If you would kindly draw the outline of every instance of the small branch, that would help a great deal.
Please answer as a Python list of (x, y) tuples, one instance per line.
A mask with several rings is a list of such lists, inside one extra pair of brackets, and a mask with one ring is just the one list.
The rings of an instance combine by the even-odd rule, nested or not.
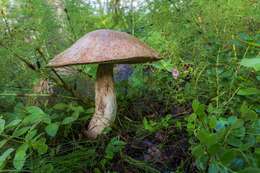
[(259, 44), (252, 42), (245, 41), (239, 38), (238, 39), (239, 41), (250, 46), (257, 47), (255, 48), (260, 48), (260, 44)]
[[(83, 103), (84, 104), (88, 105), (92, 101), (88, 98), (83, 98), (72, 88), (65, 82), (55, 69), (50, 67), (52, 72), (53, 72), (58, 79), (58, 80), (55, 78), (50, 78), (53, 80), (57, 83), (61, 82), (61, 86), (66, 90), (71, 93), (71, 94), (79, 99), (79, 101)], [(37, 48), (36, 50), (40, 55), (40, 57), (42, 57), (46, 64), (48, 63), (46, 58), (44, 54), (40, 48)]]
[(67, 96), (60, 95), (54, 94), (46, 94), (30, 93), (31, 94), (25, 93), (0, 93), (0, 96), (10, 96), (25, 97), (59, 97), (69, 99), (75, 100), (79, 100), (79, 98)]
[(6, 49), (10, 52), (20, 60), (28, 66), (31, 70), (36, 71), (37, 71), (37, 69), (34, 64), (33, 64), (29, 61), (24, 58), (16, 53), (12, 50), (7, 47), (1, 42), (0, 41), (0, 46)]
[[(58, 79), (59, 80), (55, 79), (57, 78), (51, 77), (50, 78), (62, 87), (69, 92), (79, 100), (82, 104), (89, 105), (90, 102), (91, 104), (91, 99), (84, 99), (68, 85), (66, 83), (56, 71), (55, 69), (51, 68), (52, 71)], [(16, 53), (12, 50), (7, 47), (1, 42), (0, 41), (0, 46), (6, 49), (10, 52), (20, 60), (27, 65), (27, 67), (37, 73), (39, 73), (39, 72), (34, 64), (33, 64), (21, 56)], [(47, 63), (47, 60), (44, 55), (42, 51), (38, 48), (35, 50), (39, 53), (46, 63)]]

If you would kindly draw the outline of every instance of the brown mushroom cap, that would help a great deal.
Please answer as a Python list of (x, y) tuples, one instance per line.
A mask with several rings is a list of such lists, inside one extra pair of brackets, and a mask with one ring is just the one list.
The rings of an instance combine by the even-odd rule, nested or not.
[(69, 48), (55, 57), (49, 62), (48, 66), (54, 67), (58, 67), (70, 65), (83, 64), (92, 64), (96, 63), (98, 64), (111, 63), (118, 63), (116, 64), (125, 63), (141, 63), (151, 61), (160, 60), (159, 55), (154, 50), (150, 48), (145, 44), (140, 41), (136, 38), (126, 33), (110, 30), (103, 29), (91, 32), (85, 35)]

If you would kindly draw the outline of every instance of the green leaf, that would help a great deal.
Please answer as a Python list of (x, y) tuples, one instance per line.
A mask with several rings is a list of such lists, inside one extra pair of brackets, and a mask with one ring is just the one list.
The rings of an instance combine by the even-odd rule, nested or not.
[(203, 118), (206, 116), (205, 111), (205, 105), (201, 104), (198, 100), (194, 100), (192, 103), (192, 107), (194, 111), (198, 116), (198, 117)]
[(240, 109), (241, 114), (241, 118), (245, 120), (246, 121), (255, 121), (257, 118), (257, 113), (249, 108), (248, 107), (246, 104), (243, 104)]
[(42, 110), (41, 108), (34, 106), (28, 106), (30, 107), (26, 107), (26, 111), (31, 114), (36, 115), (44, 115), (45, 114)]
[(113, 137), (115, 138), (112, 138), (106, 148), (105, 153), (105, 158), (108, 159), (113, 159), (114, 155), (122, 150), (126, 143), (122, 141), (117, 137)]
[(0, 170), (3, 168), (6, 160), (14, 150), (13, 148), (10, 148), (6, 150), (0, 157)]
[(81, 106), (72, 106), (71, 109), (72, 111), (77, 113), (78, 114), (79, 114), (83, 112), (84, 112), (84, 108)]
[(231, 149), (227, 149), (225, 150), (221, 153), (218, 153), (222, 156), (220, 156), (220, 160), (224, 165), (228, 165), (229, 164), (235, 159), (236, 155), (236, 151), (235, 151)]
[(232, 129), (241, 128), (244, 126), (244, 121), (241, 119), (237, 119), (231, 126)]
[(215, 116), (211, 116), (210, 118), (209, 116), (209, 125), (211, 129), (214, 129), (216, 127), (217, 123), (217, 118)]
[(242, 144), (242, 142), (240, 138), (230, 135), (227, 139), (227, 143), (232, 146), (236, 147), (240, 147)]
[(240, 150), (242, 151), (246, 151), (247, 150), (251, 147), (252, 147), (256, 144), (256, 140), (255, 136), (251, 135), (247, 135), (244, 140), (244, 143), (240, 146)]
[(66, 117), (62, 122), (63, 125), (70, 124), (78, 119), (76, 118), (78, 117), (69, 116), (71, 117)]
[(254, 68), (257, 72), (258, 71), (260, 70), (260, 56), (258, 56), (254, 58), (246, 58), (242, 59), (241, 63), (240, 64), (246, 67)]
[(9, 128), (15, 127), (22, 121), (20, 119), (16, 119), (10, 122), (10, 123), (6, 125), (6, 129)]
[(244, 169), (243, 170), (238, 172), (239, 173), (259, 173), (260, 172), (260, 168), (249, 167)]
[(210, 155), (211, 156), (217, 155), (219, 152), (222, 152), (222, 148), (223, 149), (220, 144), (217, 143), (217, 144), (212, 145), (208, 147), (208, 152)]
[(208, 173), (218, 173), (219, 172), (219, 168), (217, 164), (218, 163), (213, 162), (211, 163), (210, 163), (208, 171)]
[(46, 133), (50, 136), (52, 137), (56, 136), (57, 132), (59, 128), (59, 124), (57, 123), (52, 123), (48, 125), (45, 127), (45, 129)]
[(68, 105), (64, 103), (59, 103), (55, 105), (54, 104), (53, 109), (58, 110), (63, 110), (63, 111), (67, 109)]
[(205, 155), (205, 148), (201, 145), (196, 145), (196, 146), (192, 148), (192, 154), (195, 158), (199, 158), (204, 155)]
[(13, 132), (12, 136), (17, 137), (24, 135), (31, 127), (24, 127), (20, 129), (18, 128)]
[(238, 93), (236, 94), (244, 96), (256, 95), (260, 94), (260, 90), (256, 88), (242, 88), (244, 89), (239, 89)]
[(32, 129), (34, 130), (30, 130), (27, 134), (26, 133), (25, 140), (29, 142), (29, 141), (33, 139), (33, 136), (34, 138), (37, 134), (37, 129)]
[(153, 132), (157, 130), (156, 123), (157, 125), (157, 123), (150, 120), (151, 121), (147, 120), (144, 116), (143, 123), (144, 129), (150, 132)]
[(23, 121), (24, 124), (34, 124), (42, 121), (46, 123), (50, 123), (51, 121), (50, 117), (48, 116), (50, 115), (45, 114), (39, 107), (31, 106), (27, 108), (27, 111), (29, 114)]
[(199, 109), (200, 103), (198, 100), (193, 100), (192, 105), (193, 111), (195, 112)]
[(260, 119), (259, 119), (254, 122), (253, 123), (250, 128), (249, 127), (247, 133), (249, 134), (256, 135), (260, 135)]
[(48, 145), (46, 145), (46, 139), (44, 138), (40, 138), (40, 139), (33, 143), (32, 144), (33, 148), (37, 150), (40, 155), (43, 154), (45, 154), (46, 153), (48, 149)]
[(245, 135), (246, 130), (245, 127), (241, 127), (241, 128), (234, 129), (231, 131), (231, 135), (236, 136), (234, 137), (239, 137), (243, 139)]
[(209, 132), (204, 129), (200, 130), (199, 130), (197, 134), (197, 136), (201, 143), (206, 145), (209, 146), (210, 146), (217, 143), (216, 135), (214, 134), (209, 133)]
[(0, 134), (4, 131), (5, 127), (5, 120), (4, 119), (0, 119)]
[(88, 109), (84, 112), (87, 114), (93, 114), (95, 111), (95, 107), (94, 109), (93, 107)]
[(33, 114), (26, 116), (24, 120), (23, 119), (23, 124), (34, 124), (39, 122), (42, 121), (42, 115), (38, 114)]
[(4, 139), (0, 141), (0, 148), (1, 148), (9, 141), (6, 139)]
[(14, 164), (15, 169), (20, 170), (23, 168), (26, 158), (26, 154), (28, 147), (29, 147), (27, 143), (25, 143), (21, 145), (16, 151), (16, 152), (13, 162), (13, 166)]

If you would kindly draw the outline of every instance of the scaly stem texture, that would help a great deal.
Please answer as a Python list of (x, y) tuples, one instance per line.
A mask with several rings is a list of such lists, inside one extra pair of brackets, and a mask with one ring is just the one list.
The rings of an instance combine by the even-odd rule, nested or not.
[(101, 64), (103, 65), (99, 65), (97, 71), (97, 75), (95, 87), (95, 112), (93, 117), (90, 122), (88, 127), (87, 136), (91, 138), (95, 138), (100, 134), (101, 134), (104, 129), (104, 128), (109, 127), (111, 123), (115, 120), (117, 106), (116, 103), (116, 96), (114, 91), (113, 70), (113, 64)]

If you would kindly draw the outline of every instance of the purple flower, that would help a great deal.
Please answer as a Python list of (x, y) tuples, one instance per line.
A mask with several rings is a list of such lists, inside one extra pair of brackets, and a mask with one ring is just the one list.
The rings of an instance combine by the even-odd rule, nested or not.
[(179, 76), (179, 72), (177, 68), (173, 68), (172, 71), (172, 75), (174, 79), (177, 79)]

